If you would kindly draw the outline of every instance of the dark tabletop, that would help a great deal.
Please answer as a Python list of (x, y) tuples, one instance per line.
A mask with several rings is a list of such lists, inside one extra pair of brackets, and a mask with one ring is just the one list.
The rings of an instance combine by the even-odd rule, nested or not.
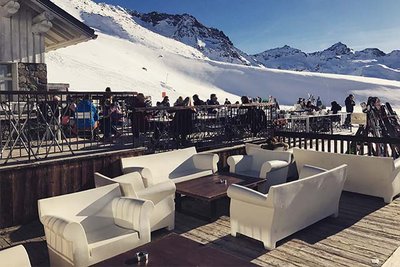
[[(249, 177), (230, 173), (222, 173), (218, 174), (215, 174), (195, 179), (179, 183), (176, 184), (176, 193), (202, 199), (208, 201), (209, 201), (227, 196), (227, 191), (228, 187), (232, 184), (237, 184), (242, 185), (248, 187), (254, 187), (261, 183), (265, 182), (265, 179)], [(219, 181), (221, 180), (226, 180), (226, 184)]]
[[(109, 267), (114, 266), (256, 266), (256, 265), (217, 249), (201, 244), (176, 234), (172, 233), (156, 241), (149, 243), (127, 252), (97, 264), (93, 266), (105, 266)], [(148, 263), (139, 263), (134, 259), (137, 252), (148, 252)]]

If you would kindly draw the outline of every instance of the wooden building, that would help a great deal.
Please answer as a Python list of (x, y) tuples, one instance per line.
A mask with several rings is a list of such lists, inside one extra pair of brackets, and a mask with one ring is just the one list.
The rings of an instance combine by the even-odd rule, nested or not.
[(0, 91), (5, 90), (37, 90), (46, 89), (47, 81), (47, 72), (45, 62), (45, 54), (46, 52), (96, 38), (94, 30), (78, 20), (49, 0), (0, 0)]

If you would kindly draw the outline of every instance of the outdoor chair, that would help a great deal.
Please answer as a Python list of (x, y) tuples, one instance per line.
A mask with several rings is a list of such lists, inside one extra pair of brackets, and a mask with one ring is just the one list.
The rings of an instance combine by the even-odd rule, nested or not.
[(29, 267), (31, 266), (29, 258), (27, 253), (23, 245), (19, 245), (6, 249), (0, 251), (0, 266), (9, 267)]
[(236, 155), (228, 157), (227, 162), (229, 166), (229, 172), (246, 176), (266, 179), (266, 183), (262, 185), (261, 190), (266, 193), (270, 186), (285, 183), (288, 176), (289, 166), (291, 162), (292, 155), (290, 152), (266, 150), (256, 145), (250, 144), (246, 144), (246, 155)]
[(390, 157), (374, 157), (362, 155), (343, 154), (317, 151), (294, 148), (293, 153), (297, 168), (299, 170), (306, 164), (316, 166), (327, 169), (329, 169), (342, 164), (348, 164), (348, 176), (343, 189), (346, 191), (384, 198), (385, 203), (391, 203), (394, 198), (400, 194), (400, 159), (394, 159)]
[(142, 176), (145, 187), (147, 187), (164, 181), (168, 178), (177, 183), (210, 175), (217, 172), (218, 168), (217, 165), (219, 158), (218, 154), (206, 153), (197, 153), (196, 148), (194, 147), (184, 149), (180, 149), (172, 151), (141, 156), (125, 158), (121, 158), (121, 169), (124, 174), (132, 172), (139, 172)]
[(95, 178), (95, 186), (98, 187), (118, 183), (124, 196), (149, 200), (154, 204), (154, 209), (151, 216), (150, 221), (152, 231), (167, 227), (170, 230), (174, 229), (175, 215), (175, 205), (174, 200), (176, 188), (175, 183), (168, 179), (159, 183), (145, 187), (142, 177), (139, 172), (133, 172), (114, 178), (110, 178), (97, 172), (94, 174)]
[(151, 241), (150, 217), (154, 205), (149, 201), (130, 198), (121, 196), (120, 187), (116, 184), (85, 191), (38, 200), (39, 218), (44, 227), (51, 266), (88, 266), (118, 255)]
[(234, 184), (228, 188), (227, 193), (231, 200), (230, 205), (231, 236), (235, 236), (239, 233), (263, 242), (265, 248), (270, 250), (276, 248), (276, 242), (326, 217), (331, 216), (337, 217), (339, 210), (339, 201), (346, 177), (346, 165), (342, 165), (329, 171), (320, 168), (316, 168), (312, 166), (305, 166), (301, 173), (302, 179), (280, 185), (272, 186), (269, 190), (268, 194), (263, 194), (249, 188)]

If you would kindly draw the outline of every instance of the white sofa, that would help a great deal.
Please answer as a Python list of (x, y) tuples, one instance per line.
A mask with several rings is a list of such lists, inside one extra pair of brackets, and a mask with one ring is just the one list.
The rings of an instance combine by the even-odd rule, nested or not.
[(0, 266), (9, 267), (29, 267), (31, 266), (29, 258), (24, 246), (20, 245), (9, 248), (0, 251)]
[(268, 192), (270, 186), (284, 183), (287, 181), (289, 166), (291, 162), (292, 154), (291, 152), (277, 151), (262, 149), (260, 146), (252, 144), (245, 144), (246, 155), (236, 155), (228, 157), (227, 162), (229, 166), (229, 171), (236, 174), (253, 177), (266, 178), (267, 180), (262, 189), (263, 192)]
[(263, 242), (265, 248), (272, 249), (276, 247), (276, 242), (330, 215), (338, 216), (339, 202), (346, 176), (346, 164), (328, 171), (306, 166), (306, 172), (315, 174), (314, 175), (291, 182), (271, 187), (268, 194), (263, 194), (248, 188), (238, 185), (231, 185), (228, 189), (227, 194), (231, 198), (230, 211), (231, 233), (234, 237), (238, 233), (254, 238)]
[(97, 172), (94, 174), (95, 178), (95, 186), (98, 187), (115, 183), (119, 184), (123, 195), (129, 197), (150, 200), (154, 205), (154, 209), (151, 216), (150, 222), (152, 231), (167, 227), (170, 230), (174, 229), (175, 215), (175, 205), (174, 200), (176, 188), (175, 183), (168, 179), (160, 183), (145, 187), (141, 176), (138, 172), (133, 172), (114, 178), (110, 178)]
[(137, 171), (142, 175), (143, 180), (145, 187), (165, 181), (166, 177), (177, 183), (205, 176), (218, 172), (217, 164), (219, 159), (218, 155), (209, 153), (197, 153), (195, 147), (191, 147), (189, 148), (176, 150), (168, 152), (154, 154), (136, 157), (122, 158), (121, 161), (121, 169), (124, 174)]
[(146, 243), (150, 242), (151, 237), (150, 224), (150, 216), (154, 205), (149, 201), (122, 197), (118, 183), (85, 191), (38, 200), (39, 218), (44, 227), (51, 266), (88, 266), (125, 252)]
[(332, 153), (326, 152), (320, 152), (309, 150), (297, 149), (296, 147), (293, 151), (297, 167), (299, 170), (305, 164), (316, 166), (327, 169), (344, 164), (348, 164), (348, 173), (346, 182), (343, 190), (378, 197), (382, 197), (386, 203), (392, 202), (393, 198), (400, 193), (400, 159), (396, 159), (385, 157), (376, 157), (357, 155)]

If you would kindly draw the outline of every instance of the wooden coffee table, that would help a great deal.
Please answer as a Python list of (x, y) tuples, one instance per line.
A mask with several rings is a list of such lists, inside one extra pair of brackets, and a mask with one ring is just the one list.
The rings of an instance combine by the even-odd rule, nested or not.
[[(115, 266), (256, 266), (256, 265), (242, 259), (229, 254), (217, 249), (196, 242), (173, 233), (158, 240), (149, 243), (132, 250), (109, 259), (95, 265), (99, 267), (102, 266), (106, 267)], [(148, 252), (148, 260), (147, 264), (143, 263), (137, 263), (134, 258), (137, 252)]]
[[(207, 202), (210, 208), (209, 216), (203, 216), (209, 219), (213, 219), (216, 215), (216, 201), (227, 196), (227, 191), (228, 187), (232, 184), (237, 184), (251, 188), (256, 188), (262, 183), (266, 182), (266, 179), (256, 178), (250, 177), (229, 173), (219, 173), (179, 183), (176, 184), (176, 196), (175, 200), (176, 204), (176, 210), (182, 213), (182, 208), (181, 201), (182, 195)], [(224, 183), (220, 183), (221, 180), (226, 180), (226, 184)], [(189, 212), (183, 211), (189, 213)]]

